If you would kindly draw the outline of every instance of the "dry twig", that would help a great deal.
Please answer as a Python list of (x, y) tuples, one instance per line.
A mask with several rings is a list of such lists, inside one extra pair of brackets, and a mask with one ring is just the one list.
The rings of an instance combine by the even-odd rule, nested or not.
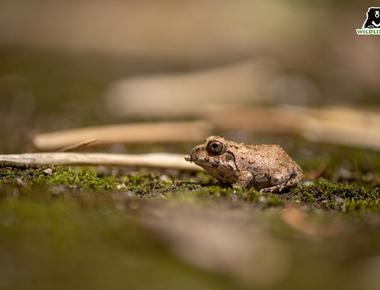
[(30, 153), (20, 154), (0, 155), (0, 166), (30, 166), (35, 167), (49, 165), (104, 165), (109, 166), (113, 165), (118, 166), (124, 166), (150, 168), (174, 169), (196, 171), (201, 171), (202, 169), (196, 165), (185, 161), (182, 154), (159, 153), (143, 154), (138, 155), (97, 153), (64, 153), (59, 152), (55, 153)]
[(126, 116), (164, 117), (173, 116), (181, 117), (185, 115), (193, 115), (202, 112), (208, 107), (212, 107), (217, 103), (244, 103), (271, 99), (264, 91), (266, 86), (278, 71), (275, 63), (267, 59), (256, 59), (213, 68), (196, 71), (163, 75), (157, 75), (126, 79), (113, 84), (107, 96), (106, 101), (110, 113), (115, 115)]
[[(201, 121), (194, 121), (190, 122), (165, 122), (143, 123), (113, 125), (96, 127), (80, 128), (36, 135), (33, 141), (34, 147), (40, 150), (47, 151), (51, 151), (58, 150), (64, 147), (70, 147), (76, 144), (82, 144), (87, 142), (87, 146), (101, 145), (123, 143), (151, 143), (174, 142), (196, 142), (201, 140), (211, 133), (211, 124)], [(88, 144), (88, 140), (97, 140), (94, 142)]]

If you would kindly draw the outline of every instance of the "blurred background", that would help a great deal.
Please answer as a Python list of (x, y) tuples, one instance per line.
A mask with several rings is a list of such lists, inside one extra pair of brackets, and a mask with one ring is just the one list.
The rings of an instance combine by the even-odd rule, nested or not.
[[(192, 0), (77, 0), (59, 1), (37, 0), (0, 0), (0, 153), (15, 153), (36, 150), (29, 145), (31, 140), (37, 133), (71, 128), (129, 122), (206, 119), (231, 131), (229, 136), (252, 143), (252, 136), (236, 133), (236, 127), (250, 127), (250, 115), (241, 119), (226, 112), (233, 109), (281, 107), (313, 108), (340, 107), (376, 111), (380, 103), (380, 36), (356, 36), (356, 29), (362, 27), (370, 1), (307, 0)], [(102, 216), (108, 209), (81, 211), (81, 205), (55, 205), (44, 207), (36, 202), (33, 210), (21, 202), (16, 205), (11, 202), (0, 208), (0, 220), (5, 238), (0, 240), (0, 288), (10, 289), (97, 289), (233, 289), (300, 289), (306, 286), (311, 289), (379, 289), (379, 215), (371, 216), (364, 230), (358, 224), (348, 225), (353, 231), (338, 237), (328, 238), (319, 244), (320, 237), (305, 238), (298, 235), (292, 236), (279, 226), (278, 216), (273, 217), (270, 213), (250, 218), (251, 232), (239, 227), (248, 220), (232, 217), (232, 226), (224, 217), (196, 211), (177, 217), (173, 208), (153, 216), (147, 210), (148, 229), (152, 220), (160, 220), (153, 227), (164, 239), (153, 239), (131, 221), (117, 215)], [(194, 144), (181, 147), (162, 145), (156, 148), (146, 144), (136, 151), (152, 151), (159, 150), (181, 152), (190, 149)], [(245, 259), (247, 242), (252, 238), (260, 240), (253, 256), (262, 267)], [(311, 146), (297, 151), (294, 156), (305, 159), (324, 155), (311, 150)], [(283, 139), (273, 138), (253, 139), (280, 143), (291, 149), (293, 137)], [(13, 231), (8, 226), (16, 216), (25, 217), (25, 222)], [(379, 186), (369, 164), (379, 156), (373, 153), (365, 161), (374, 183)], [(263, 111), (259, 120), (264, 124), (277, 114)], [(256, 223), (265, 228), (270, 228), (274, 237), (269, 237), (256, 228)], [(194, 236), (183, 235), (183, 224), (194, 229)], [(210, 228), (216, 230), (211, 240), (199, 238), (210, 232)], [(203, 218), (193, 225), (193, 216), (202, 217), (209, 222), (203, 228)], [(168, 251), (167, 240), (174, 245), (176, 255)], [(229, 247), (213, 248), (225, 239)], [(133, 152), (118, 146), (113, 152)], [(339, 170), (339, 174), (352, 177), (351, 172)], [(212, 252), (212, 262), (201, 258)], [(368, 147), (380, 148), (380, 138), (374, 144)], [(42, 240), (47, 231), (51, 240)], [(352, 139), (365, 140), (360, 134)], [(355, 251), (361, 248), (361, 258)], [(226, 259), (222, 253), (231, 253)]]
[[(34, 130), (45, 130), (136, 119), (163, 119), (193, 117), (201, 112), (206, 113), (219, 104), (264, 104), (319, 105), (346, 104), (371, 107), (379, 103), (379, 40), (372, 36), (357, 36), (355, 30), (363, 25), (370, 2), (361, 1), (234, 1), (140, 1), (3, 1), (0, 6), (0, 95), (1, 101), (2, 127), (15, 123), (19, 129), (10, 139), (2, 133), (2, 138), (11, 141), (3, 146), (6, 152), (15, 151), (15, 145)], [(44, 114), (54, 111), (54, 115)]]

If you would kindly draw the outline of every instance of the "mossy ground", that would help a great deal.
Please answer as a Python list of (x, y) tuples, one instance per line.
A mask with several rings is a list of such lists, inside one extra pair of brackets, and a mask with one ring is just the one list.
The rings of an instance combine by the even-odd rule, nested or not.
[[(249, 224), (261, 226), (287, 252), (289, 263), (286, 274), (277, 284), (266, 286), (267, 289), (378, 289), (379, 282), (380, 204), (380, 153), (368, 150), (310, 143), (293, 136), (270, 136), (239, 133), (239, 138), (247, 142), (281, 144), (302, 167), (307, 175), (305, 182), (285, 193), (261, 193), (254, 190), (235, 190), (222, 186), (203, 173), (194, 173), (94, 167), (0, 168), (0, 289), (263, 289), (260, 285), (240, 280), (228, 273), (212, 272), (190, 264), (173, 250), (171, 245), (141, 225), (139, 218), (144, 204), (156, 203), (163, 206), (170, 203), (209, 209), (221, 207), (252, 215)], [(100, 98), (108, 82), (119, 77), (134, 74), (116, 60), (107, 60), (98, 57), (65, 56), (40, 52), (25, 53), (22, 49), (9, 48), (0, 50), (0, 95), (2, 99), (0, 132), (2, 153), (27, 151), (29, 132), (113, 122), (113, 117), (106, 117)], [(134, 146), (123, 148), (127, 152), (169, 151), (186, 153), (194, 144)], [(283, 218), (283, 211), (290, 207), (300, 209), (307, 220), (295, 225)], [(132, 72), (152, 71), (155, 67), (135, 68)], [(229, 138), (236, 139), (235, 132), (218, 132)]]
[[(33, 169), (1, 168), (0, 173), (1, 178), (0, 223), (1, 261), (7, 270), (3, 275), (3, 289), (96, 289), (125, 289), (125, 282), (133, 289), (236, 289), (257, 288), (227, 276), (209, 273), (190, 266), (180, 260), (159, 240), (142, 228), (135, 217), (139, 215), (141, 204), (155, 200), (161, 203), (172, 201), (187, 205), (214, 208), (221, 204), (236, 210), (247, 208), (255, 214), (255, 222), (266, 226), (268, 232), (279, 242), (285, 245), (292, 258), (292, 267), (288, 275), (281, 283), (281, 289), (291, 289), (308, 286), (310, 281), (315, 279), (314, 289), (323, 289), (328, 286), (337, 289), (359, 289), (363, 282), (360, 277), (362, 264), (370, 263), (371, 257), (378, 255), (379, 229), (379, 188), (355, 183), (347, 184), (327, 181), (323, 178), (302, 184), (285, 194), (261, 193), (254, 190), (235, 190), (223, 187), (202, 173), (190, 175), (186, 173), (161, 174), (144, 171), (129, 172), (119, 168), (108, 169), (100, 168), (60, 167)], [(331, 223), (339, 223), (336, 233), (314, 237), (292, 229), (281, 220), (281, 209), (291, 206), (302, 209), (316, 225), (323, 229), (331, 227)], [(346, 279), (346, 270), (354, 274), (353, 278)], [(341, 224), (348, 230), (339, 231)], [(278, 289), (279, 285), (267, 289)], [(34, 279), (33, 286), (28, 283)]]

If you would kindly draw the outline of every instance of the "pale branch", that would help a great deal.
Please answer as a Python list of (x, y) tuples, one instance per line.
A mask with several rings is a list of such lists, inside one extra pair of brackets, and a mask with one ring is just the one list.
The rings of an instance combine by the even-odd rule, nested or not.
[(185, 121), (183, 122), (162, 122), (140, 123), (134, 123), (113, 125), (93, 127), (81, 128), (54, 132), (36, 135), (33, 140), (33, 144), (36, 149), (46, 151), (52, 151), (74, 147), (78, 144), (84, 144), (87, 146), (119, 144), (154, 143), (183, 142), (196, 142), (200, 141), (209, 135), (212, 129), (210, 124), (204, 121)]
[(185, 161), (184, 156), (180, 154), (162, 153), (138, 154), (134, 155), (130, 154), (89, 153), (71, 153), (56, 152), (52, 153), (32, 153), (16, 154), (0, 155), (0, 166), (29, 166), (33, 167), (59, 165), (82, 165), (105, 166), (122, 166), (148, 168), (173, 169), (195, 171), (202, 171), (202, 169), (196, 165)]

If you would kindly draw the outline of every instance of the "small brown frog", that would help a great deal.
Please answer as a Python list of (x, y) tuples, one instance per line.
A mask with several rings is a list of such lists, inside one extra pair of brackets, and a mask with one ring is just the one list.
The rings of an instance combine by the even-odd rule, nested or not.
[(227, 140), (218, 136), (209, 136), (204, 144), (197, 145), (192, 151), (190, 155), (185, 156), (185, 160), (193, 162), (206, 170), (206, 172), (224, 184), (232, 185), (233, 188), (244, 188), (252, 186), (259, 190), (269, 192), (280, 192), (284, 189), (295, 185), (300, 182), (302, 175), (302, 170), (279, 145), (266, 144), (260, 145), (248, 145)]

